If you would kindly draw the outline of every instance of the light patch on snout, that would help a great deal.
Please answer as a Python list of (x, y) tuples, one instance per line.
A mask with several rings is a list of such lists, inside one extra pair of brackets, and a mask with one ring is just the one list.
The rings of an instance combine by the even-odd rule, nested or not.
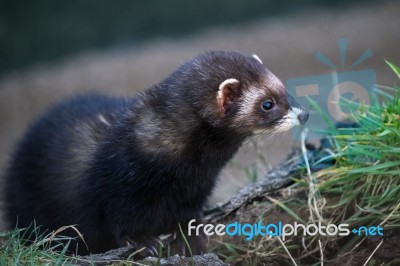
[(296, 126), (301, 124), (299, 119), (298, 116), (304, 111), (300, 109), (295, 107), (292, 107), (288, 113), (289, 117), (290, 117), (290, 121), (292, 125), (293, 126), (291, 127)]
[(255, 54), (253, 54), (252, 57), (254, 58), (262, 64), (263, 64), (263, 63), (259, 57)]
[(282, 118), (274, 129), (274, 133), (277, 133), (287, 131), (291, 129), (292, 127), (297, 126), (301, 124), (298, 117), (303, 111), (300, 109), (295, 107), (291, 107), (286, 115), (282, 117)]

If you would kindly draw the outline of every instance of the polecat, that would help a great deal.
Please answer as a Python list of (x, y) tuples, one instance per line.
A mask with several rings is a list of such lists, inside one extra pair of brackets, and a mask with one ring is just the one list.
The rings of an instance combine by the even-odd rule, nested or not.
[[(213, 189), (219, 172), (235, 153), (244, 140), (255, 134), (263, 133), (272, 134), (306, 122), (309, 114), (288, 95), (281, 81), (264, 66), (257, 56), (247, 56), (234, 52), (211, 51), (189, 60), (164, 80), (132, 99), (119, 99), (96, 95), (75, 97), (52, 108), (31, 127), (18, 147), (6, 175), (5, 190), (7, 214), (10, 226), (27, 227), (34, 221), (44, 229), (53, 230), (66, 225), (75, 225), (83, 235), (89, 250), (83, 244), (78, 247), (78, 254), (102, 252), (131, 243), (138, 247), (151, 245), (151, 240), (164, 233), (179, 232), (179, 223), (184, 233), (191, 218), (201, 222), (203, 205)], [(204, 252), (202, 237), (186, 236), (193, 254)]]

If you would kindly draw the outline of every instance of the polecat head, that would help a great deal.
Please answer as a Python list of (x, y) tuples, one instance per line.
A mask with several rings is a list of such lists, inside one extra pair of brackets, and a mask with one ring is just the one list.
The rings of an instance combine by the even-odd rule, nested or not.
[(212, 51), (197, 57), (191, 61), (191, 68), (195, 70), (190, 75), (196, 75), (199, 79), (203, 81), (198, 91), (208, 90), (204, 97), (198, 101), (201, 105), (199, 108), (204, 118), (216, 126), (222, 126), (231, 128), (244, 133), (274, 133), (288, 130), (292, 127), (297, 125), (304, 124), (307, 120), (309, 115), (307, 111), (294, 100), (287, 92), (281, 81), (265, 67), (257, 55), (247, 56), (234, 52), (226, 52)]

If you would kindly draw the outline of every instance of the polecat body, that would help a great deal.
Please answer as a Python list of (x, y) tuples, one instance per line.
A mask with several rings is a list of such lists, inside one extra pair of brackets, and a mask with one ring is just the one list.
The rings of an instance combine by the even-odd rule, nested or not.
[[(75, 225), (83, 235), (89, 250), (80, 244), (78, 254), (97, 253), (128, 244), (148, 245), (148, 240), (166, 233), (179, 232), (178, 223), (184, 228), (191, 219), (201, 220), (203, 205), (212, 191), (219, 172), (232, 157), (245, 139), (256, 133), (273, 133), (286, 130), (307, 120), (308, 114), (288, 96), (282, 83), (257, 58), (232, 52), (207, 52), (185, 63), (163, 81), (132, 99), (114, 99), (102, 96), (77, 97), (62, 103), (50, 110), (31, 127), (18, 147), (6, 176), (6, 208), (10, 226), (27, 227), (34, 221), (44, 229), (53, 230), (66, 225)], [(204, 252), (202, 239), (194, 236), (188, 238), (193, 254)]]

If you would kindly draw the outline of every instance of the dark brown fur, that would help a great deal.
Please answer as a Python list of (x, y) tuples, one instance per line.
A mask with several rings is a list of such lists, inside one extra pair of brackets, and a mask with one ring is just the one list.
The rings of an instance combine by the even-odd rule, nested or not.
[[(89, 251), (80, 242), (78, 254), (102, 252), (131, 243), (138, 248), (154, 244), (153, 240), (161, 234), (179, 232), (178, 223), (185, 233), (188, 222), (192, 219), (202, 220), (202, 207), (212, 191), (219, 172), (232, 157), (245, 139), (257, 132), (273, 132), (280, 128), (287, 129), (289, 114), (293, 107), (302, 108), (289, 99), (281, 82), (255, 58), (232, 52), (207, 52), (185, 63), (167, 78), (133, 99), (113, 99), (102, 96), (77, 97), (59, 104), (48, 112), (31, 127), (18, 147), (6, 176), (6, 199), (7, 215), (10, 226), (27, 227), (33, 220), (44, 229), (53, 230), (66, 225), (76, 225), (88, 244)], [(187, 238), (194, 254), (204, 252), (203, 238), (193, 236)], [(263, 102), (268, 99), (273, 100), (274, 108), (270, 110), (262, 110)], [(303, 123), (306, 119), (303, 113), (297, 119)], [(68, 234), (77, 236), (72, 230)], [(75, 250), (76, 246), (72, 245), (71, 250)]]

